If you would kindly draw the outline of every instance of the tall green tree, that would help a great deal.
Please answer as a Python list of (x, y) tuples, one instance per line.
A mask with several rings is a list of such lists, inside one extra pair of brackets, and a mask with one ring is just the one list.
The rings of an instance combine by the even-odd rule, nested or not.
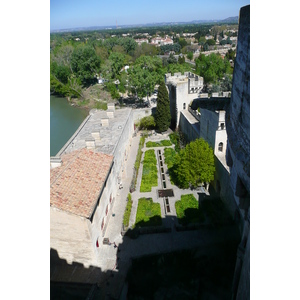
[(176, 175), (176, 180), (179, 187), (186, 188), (190, 186), (197, 187), (200, 183), (211, 182), (214, 178), (215, 169), (214, 160), (214, 156), (213, 149), (209, 145), (204, 139), (200, 138), (195, 140), (190, 143), (176, 155), (176, 162), (173, 167), (174, 172)]
[(155, 116), (155, 120), (157, 131), (160, 132), (166, 131), (169, 128), (171, 121), (170, 104), (168, 92), (164, 82), (161, 82), (158, 89), (157, 104), (156, 112), (154, 118)]
[(91, 84), (95, 82), (95, 74), (97, 74), (100, 68), (100, 60), (98, 56), (96, 54), (94, 49), (90, 46), (80, 46), (76, 48), (75, 48), (72, 54), (71, 61), (71, 65), (72, 69), (76, 76), (80, 79), (81, 83), (85, 86), (89, 86)]

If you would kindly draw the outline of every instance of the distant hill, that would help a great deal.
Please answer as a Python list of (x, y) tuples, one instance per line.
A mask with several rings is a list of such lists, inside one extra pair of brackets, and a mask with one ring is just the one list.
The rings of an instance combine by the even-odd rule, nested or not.
[(238, 16), (234, 16), (236, 17), (230, 17), (225, 19), (219, 22), (230, 23), (238, 23)]
[[(170, 25), (177, 25), (198, 24), (202, 24), (223, 23), (238, 23), (238, 16), (234, 16), (236, 17), (231, 17), (221, 20), (195, 20), (187, 22), (171, 22), (149, 23), (143, 24), (123, 25), (119, 25), (118, 28), (122, 28), (123, 29), (128, 28), (149, 27), (163, 26)], [(72, 28), (66, 29), (50, 30), (50, 33), (66, 32), (83, 31), (97, 30), (110, 29), (116, 29), (116, 25), (112, 25), (110, 26), (96, 26), (88, 27)]]

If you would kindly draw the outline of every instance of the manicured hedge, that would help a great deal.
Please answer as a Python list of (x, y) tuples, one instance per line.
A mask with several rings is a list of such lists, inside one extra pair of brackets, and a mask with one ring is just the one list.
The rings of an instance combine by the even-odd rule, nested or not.
[(125, 210), (123, 218), (123, 221), (124, 227), (128, 227), (129, 225), (129, 221), (131, 212), (132, 204), (131, 195), (129, 192), (127, 199), (128, 199)]
[(150, 148), (151, 147), (155, 147), (170, 146), (172, 145), (172, 142), (169, 140), (162, 140), (157, 142), (149, 141), (146, 143), (146, 147)]

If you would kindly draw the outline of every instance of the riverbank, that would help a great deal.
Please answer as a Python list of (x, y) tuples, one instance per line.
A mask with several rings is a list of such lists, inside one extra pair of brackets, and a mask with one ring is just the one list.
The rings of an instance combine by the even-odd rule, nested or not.
[(53, 96), (66, 98), (68, 102), (71, 106), (75, 106), (79, 108), (81, 108), (87, 111), (88, 112), (92, 109), (101, 109), (106, 110), (107, 108), (107, 103), (112, 102), (114, 102), (109, 92), (105, 90), (103, 85), (99, 84), (95, 84), (85, 89), (82, 89), (82, 97), (80, 98), (74, 98), (62, 96), (60, 95), (52, 94)]

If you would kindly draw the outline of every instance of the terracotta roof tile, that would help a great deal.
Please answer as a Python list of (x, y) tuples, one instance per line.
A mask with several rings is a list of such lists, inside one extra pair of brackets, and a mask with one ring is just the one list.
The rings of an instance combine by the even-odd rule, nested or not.
[(50, 170), (50, 205), (65, 211), (88, 218), (92, 214), (101, 190), (113, 160), (113, 156), (89, 150), (84, 148), (64, 155), (61, 157), (62, 161), (62, 166)]

